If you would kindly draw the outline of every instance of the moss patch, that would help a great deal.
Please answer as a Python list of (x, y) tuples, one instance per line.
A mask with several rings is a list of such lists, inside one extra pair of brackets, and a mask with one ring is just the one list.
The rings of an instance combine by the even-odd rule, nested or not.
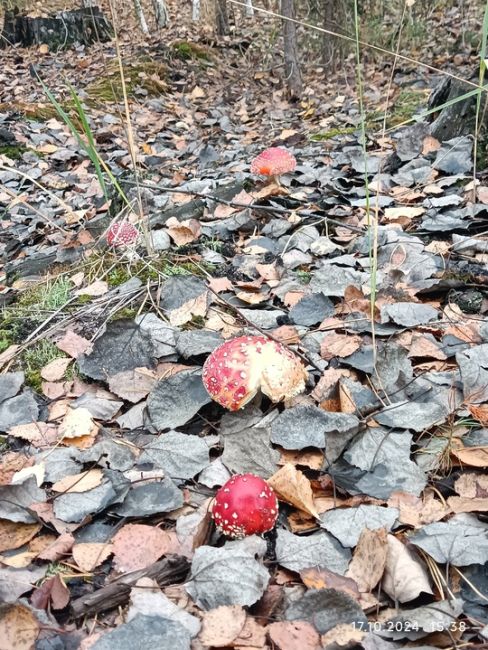
[(211, 61), (211, 54), (209, 49), (201, 45), (183, 40), (172, 42), (171, 48), (177, 57), (183, 60), (196, 60)]
[(56, 359), (65, 356), (63, 352), (58, 349), (54, 344), (47, 340), (42, 340), (25, 350), (22, 356), (23, 368), (24, 368), (26, 384), (30, 386), (37, 391), (41, 391), (42, 383), (41, 371), (47, 364)]
[(346, 128), (338, 128), (332, 129), (328, 131), (318, 133), (311, 135), (309, 139), (313, 141), (325, 141), (333, 138), (337, 136), (347, 135), (354, 133), (358, 131), (358, 127), (348, 127)]
[[(149, 58), (123, 64), (124, 79), (127, 95), (132, 98), (139, 96), (157, 96), (167, 91), (167, 85), (164, 80), (167, 74), (166, 66)], [(110, 61), (106, 67), (104, 75), (96, 81), (90, 84), (85, 88), (88, 104), (123, 102), (123, 88), (118, 61)]]

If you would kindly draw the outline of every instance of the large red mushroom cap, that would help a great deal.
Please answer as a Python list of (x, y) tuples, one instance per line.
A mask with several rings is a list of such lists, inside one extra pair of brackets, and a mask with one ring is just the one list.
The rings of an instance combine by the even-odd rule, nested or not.
[(280, 175), (293, 171), (296, 166), (296, 159), (288, 150), (282, 147), (271, 147), (260, 153), (252, 162), (250, 167), (251, 173), (268, 176), (272, 176), (276, 178)]
[(265, 480), (258, 476), (251, 474), (242, 474), (231, 477), (217, 492), (212, 507), (212, 517), (218, 529), (224, 534), (230, 537), (239, 538), (254, 534), (261, 534), (270, 530), (274, 527), (278, 516), (278, 503), (275, 493)]
[(260, 390), (274, 402), (290, 398), (304, 391), (307, 373), (299, 358), (285, 346), (263, 336), (242, 336), (227, 341), (213, 351), (204, 364), (202, 377), (205, 388), (214, 400), (231, 411), (235, 411), (246, 405), (256, 394)]
[(139, 236), (139, 232), (137, 228), (127, 221), (121, 221), (123, 222), (113, 224), (109, 229), (107, 233), (107, 242), (110, 246), (118, 248), (129, 246), (135, 242)]

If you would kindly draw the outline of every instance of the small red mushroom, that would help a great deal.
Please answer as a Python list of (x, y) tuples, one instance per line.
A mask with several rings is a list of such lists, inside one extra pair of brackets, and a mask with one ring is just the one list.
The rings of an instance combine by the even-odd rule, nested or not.
[(239, 538), (254, 534), (261, 534), (270, 530), (274, 527), (278, 516), (278, 503), (275, 493), (265, 480), (258, 476), (249, 473), (232, 476), (217, 492), (212, 507), (212, 517), (220, 532), (230, 537)]
[(279, 176), (294, 170), (296, 166), (296, 159), (288, 150), (282, 147), (271, 147), (260, 153), (252, 162), (250, 167), (251, 173), (273, 177), (275, 183), (280, 187)]
[(274, 402), (290, 398), (304, 391), (307, 373), (299, 358), (285, 346), (263, 336), (242, 336), (227, 341), (213, 351), (204, 363), (202, 377), (204, 385), (213, 400), (232, 411), (236, 411), (246, 405), (260, 390)]
[(107, 242), (110, 246), (118, 248), (129, 246), (135, 242), (139, 236), (139, 232), (137, 228), (127, 221), (121, 221), (123, 222), (113, 224), (109, 229), (107, 233)]

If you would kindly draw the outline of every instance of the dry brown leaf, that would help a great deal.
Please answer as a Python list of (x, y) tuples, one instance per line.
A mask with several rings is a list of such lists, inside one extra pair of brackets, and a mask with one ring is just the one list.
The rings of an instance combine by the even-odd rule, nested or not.
[(57, 400), (61, 398), (66, 396), (71, 390), (73, 385), (73, 381), (55, 382), (51, 382), (43, 381), (41, 385), (42, 393), (51, 400)]
[(71, 446), (75, 447), (79, 449), (87, 449), (91, 447), (94, 443), (96, 439), (97, 433), (95, 433), (88, 435), (69, 438), (65, 438), (61, 441), (64, 446)]
[(82, 493), (92, 489), (100, 485), (103, 478), (103, 471), (97, 467), (75, 475), (69, 475), (53, 484), (52, 490), (56, 492), (67, 493)]
[(168, 552), (174, 552), (176, 536), (153, 526), (138, 524), (125, 524), (112, 539), (115, 569), (119, 572), (128, 572), (142, 569), (156, 561)]
[(274, 489), (278, 498), (287, 502), (314, 517), (319, 518), (319, 515), (314, 504), (311, 484), (307, 477), (300, 471), (295, 468), (292, 464), (288, 463), (279, 470), (271, 477), (268, 480), (269, 485)]
[(218, 294), (223, 291), (229, 291), (233, 289), (233, 284), (229, 278), (222, 276), (224, 277), (215, 278), (213, 277), (208, 279), (208, 284), (213, 291)]
[(266, 629), (256, 621), (256, 619), (248, 615), (243, 628), (238, 636), (234, 639), (233, 646), (238, 650), (249, 648), (252, 650), (266, 650)]
[(0, 605), (0, 644), (1, 650), (32, 650), (39, 633), (39, 624), (37, 619), (31, 610), (22, 605), (5, 605)]
[(289, 463), (295, 466), (298, 465), (304, 466), (317, 471), (322, 469), (324, 461), (324, 452), (317, 449), (308, 451), (300, 450), (291, 450), (279, 449), (281, 456), (278, 465), (284, 465)]
[(62, 534), (46, 547), (38, 554), (38, 558), (43, 560), (56, 561), (62, 558), (65, 559), (70, 552), (74, 543), (74, 538), (72, 534), (68, 532)]
[(302, 291), (290, 291), (285, 294), (283, 301), (284, 303), (287, 307), (292, 307), (298, 303), (303, 297), (306, 294)]
[(387, 534), (385, 529), (370, 530), (366, 528), (362, 532), (347, 571), (345, 575), (354, 580), (361, 592), (370, 592), (380, 580), (385, 570), (388, 549), (387, 538)]
[(488, 512), (488, 500), (486, 497), (474, 498), (452, 496), (447, 499), (447, 502), (452, 512), (456, 513), (469, 512)]
[(168, 233), (178, 247), (180, 246), (188, 244), (198, 239), (201, 233), (201, 224), (195, 219), (190, 219), (182, 221), (178, 221), (175, 217), (172, 217), (165, 223), (168, 228)]
[(9, 485), (14, 474), (19, 471), (34, 464), (34, 457), (27, 457), (24, 453), (16, 452), (11, 452), (9, 451), (0, 456), (0, 485)]
[(426, 155), (432, 152), (438, 151), (441, 145), (437, 139), (431, 135), (424, 136), (422, 150), (422, 155)]
[(276, 650), (320, 650), (322, 647), (319, 634), (311, 624), (305, 621), (284, 621), (273, 623), (267, 626), (268, 635), (273, 645)]
[(300, 576), (304, 584), (310, 589), (322, 589), (333, 588), (342, 591), (346, 593), (356, 600), (359, 600), (360, 594), (357, 583), (350, 577), (342, 576), (324, 568), (318, 568), (312, 567), (300, 571)]
[(268, 264), (256, 264), (255, 267), (261, 277), (262, 278), (267, 281), (276, 281), (280, 279), (282, 273), (277, 267), (276, 262)]
[(52, 382), (60, 380), (64, 375), (67, 368), (72, 361), (72, 358), (57, 358), (52, 361), (42, 368), (40, 372), (41, 376), (44, 380)]
[(247, 615), (245, 610), (241, 606), (236, 605), (232, 606), (222, 606), (203, 613), (201, 630), (198, 636), (199, 641), (205, 646), (216, 647), (225, 647), (230, 645), (239, 635), (243, 629), (245, 624)]
[(74, 294), (78, 296), (83, 296), (98, 297), (106, 294), (109, 290), (109, 286), (107, 281), (102, 280), (98, 280), (82, 288), (78, 289)]
[(338, 396), (339, 392), (338, 387), (340, 379), (344, 377), (355, 379), (356, 375), (353, 371), (343, 368), (327, 368), (323, 373), (318, 383), (312, 392), (312, 396), (316, 401), (321, 402), (325, 400), (335, 399), (339, 400)]
[(334, 332), (328, 332), (322, 340), (320, 351), (321, 357), (326, 360), (329, 360), (335, 357), (347, 357), (359, 349), (362, 344), (362, 337), (354, 334), (341, 334)]
[(109, 389), (118, 396), (131, 402), (136, 403), (145, 398), (151, 391), (157, 382), (157, 377), (155, 372), (146, 368), (136, 368), (136, 369), (121, 372), (109, 377)]
[(408, 357), (412, 358), (419, 357), (426, 357), (441, 360), (447, 359), (446, 355), (441, 348), (440, 343), (431, 340), (430, 338), (423, 335), (414, 335), (412, 341), (409, 347)]
[(351, 647), (359, 645), (361, 641), (367, 634), (366, 629), (362, 630), (358, 626), (354, 626), (350, 624), (339, 624), (326, 633), (321, 636), (321, 648), (334, 647)]
[(75, 544), (72, 549), (72, 554), (75, 562), (82, 571), (89, 573), (104, 562), (113, 552), (112, 543), (108, 542), (102, 543), (83, 543)]
[(81, 354), (88, 353), (91, 349), (92, 345), (90, 341), (80, 336), (71, 330), (68, 330), (63, 337), (56, 342), (56, 346), (65, 353), (74, 358), (78, 358)]
[(475, 498), (488, 497), (488, 474), (464, 473), (454, 482), (454, 489), (460, 496), (468, 498)]
[(95, 436), (98, 431), (99, 426), (95, 423), (89, 410), (83, 407), (81, 407), (74, 409), (69, 407), (59, 427), (59, 435), (65, 439), (74, 438), (78, 438), (88, 436)]
[[(457, 448), (453, 445), (451, 448), (451, 455), (462, 465), (468, 465), (474, 467), (486, 468), (488, 465), (488, 447), (461, 447)], [(457, 441), (458, 444), (462, 445), (461, 441)]]
[(398, 518), (401, 523), (417, 528), (441, 520), (450, 512), (449, 508), (437, 499), (434, 492), (427, 490), (421, 498), (408, 493), (396, 492), (391, 495), (387, 503), (388, 507), (393, 507), (399, 509), (399, 514)]
[(404, 544), (392, 535), (387, 535), (388, 549), (385, 571), (383, 577), (382, 587), (393, 600), (397, 600), (401, 603), (413, 600), (419, 596), (422, 592), (430, 594), (432, 593), (429, 580), (429, 575), (424, 565), (418, 557)]
[(267, 301), (269, 297), (269, 293), (251, 292), (247, 292), (237, 292), (236, 297), (243, 302), (247, 303), (252, 305), (261, 303)]
[(31, 604), (38, 609), (45, 609), (47, 610), (50, 604), (54, 610), (62, 609), (68, 605), (70, 598), (70, 592), (58, 574), (48, 579), (38, 588), (34, 591), (31, 597)]
[(4, 519), (0, 519), (0, 552), (1, 552), (18, 548), (30, 541), (37, 533), (40, 529), (41, 525), (37, 523), (28, 524), (24, 523), (14, 522)]
[(204, 317), (207, 313), (209, 298), (209, 292), (205, 290), (201, 295), (188, 301), (178, 308), (168, 312), (168, 315), (170, 323), (173, 327), (177, 327), (183, 325), (192, 320), (194, 316)]
[(287, 325), (283, 325), (273, 330), (272, 329), (272, 334), (277, 340), (282, 342), (288, 345), (292, 345), (300, 343), (300, 337), (297, 330), (294, 326)]
[(59, 439), (58, 428), (54, 424), (42, 422), (32, 422), (32, 423), (17, 425), (13, 427), (9, 430), (9, 435), (26, 440), (36, 447), (49, 447), (56, 443)]
[(484, 427), (488, 427), (488, 404), (468, 404), (468, 409), (473, 417)]

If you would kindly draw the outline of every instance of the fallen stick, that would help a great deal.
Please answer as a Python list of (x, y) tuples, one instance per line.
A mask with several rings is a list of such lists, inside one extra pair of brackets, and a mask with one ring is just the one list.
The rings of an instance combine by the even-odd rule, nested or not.
[(185, 557), (172, 555), (154, 563), (147, 568), (127, 573), (119, 577), (112, 582), (93, 592), (80, 597), (71, 604), (71, 608), (74, 618), (79, 618), (86, 615), (94, 615), (106, 610), (114, 608), (124, 604), (128, 601), (131, 589), (141, 577), (148, 577), (155, 580), (161, 586), (179, 582), (185, 579), (189, 570), (189, 562)]

